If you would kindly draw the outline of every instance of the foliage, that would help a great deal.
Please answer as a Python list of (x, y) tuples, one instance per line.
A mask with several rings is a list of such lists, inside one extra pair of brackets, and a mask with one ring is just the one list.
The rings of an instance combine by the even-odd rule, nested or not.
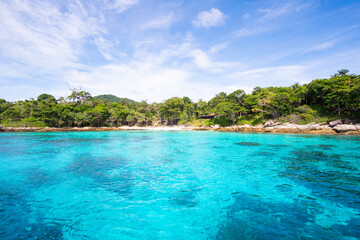
[[(202, 100), (194, 102), (188, 97), (174, 97), (167, 99), (160, 103), (148, 103), (144, 101), (138, 102), (125, 98), (119, 98), (113, 95), (100, 95), (93, 98), (89, 92), (73, 89), (69, 96), (57, 99), (53, 96), (45, 93), (35, 99), (13, 102), (8, 102), (0, 97), (0, 124), (10, 126), (45, 127), (76, 127), (95, 126), (148, 125), (191, 124), (195, 126), (213, 125), (217, 124), (224, 126), (235, 124), (245, 124), (256, 125), (275, 118), (282, 122), (306, 123), (313, 122), (322, 122), (345, 117), (356, 121), (360, 121), (360, 76), (352, 74), (344, 69), (326, 79), (317, 79), (308, 84), (301, 85), (296, 83), (289, 87), (269, 87), (265, 88), (257, 87), (250, 94), (246, 94), (243, 90), (237, 90), (229, 94), (221, 92), (207, 102)], [(210, 116), (211, 119), (200, 119), (204, 116)]]
[(117, 103), (123, 105), (128, 105), (135, 104), (137, 103), (133, 100), (126, 98), (120, 98), (114, 95), (110, 94), (105, 94), (103, 95), (99, 95), (92, 98), (95, 100), (102, 100), (104, 102)]

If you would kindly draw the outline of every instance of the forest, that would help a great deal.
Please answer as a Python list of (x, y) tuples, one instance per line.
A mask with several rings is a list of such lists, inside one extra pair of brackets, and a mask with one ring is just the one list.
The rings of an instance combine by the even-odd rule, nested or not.
[(126, 98), (119, 98), (113, 95), (103, 95), (92, 97), (90, 93), (85, 91), (74, 89), (68, 97), (61, 97), (57, 100), (54, 96), (47, 94), (42, 94), (36, 98), (23, 101), (10, 102), (0, 98), (0, 125), (12, 127), (65, 127), (108, 126), (112, 127), (126, 125), (132, 126), (165, 125), (182, 124), (196, 126), (214, 125), (227, 126), (235, 124), (246, 124), (255, 125), (263, 123), (270, 119), (276, 119), (280, 122), (289, 122), (303, 124), (314, 122), (324, 122), (341, 118), (348, 118), (356, 122), (360, 121), (360, 75), (350, 74), (348, 70), (343, 69), (326, 79), (317, 79), (303, 85), (296, 83), (288, 87), (255, 87), (250, 95), (241, 90), (237, 90), (229, 94), (221, 92), (208, 101), (199, 100), (195, 102), (188, 97), (173, 97), (158, 103), (137, 102)]

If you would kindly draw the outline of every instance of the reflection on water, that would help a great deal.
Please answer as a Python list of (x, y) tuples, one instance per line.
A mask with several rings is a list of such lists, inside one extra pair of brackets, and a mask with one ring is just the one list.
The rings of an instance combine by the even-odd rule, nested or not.
[(251, 134), (204, 132), (145, 132), (130, 131), (124, 132), (38, 133), (0, 134), (0, 239), (241, 239), (339, 239), (354, 240), (360, 236), (360, 165), (358, 153), (360, 138), (349, 136), (326, 136)]

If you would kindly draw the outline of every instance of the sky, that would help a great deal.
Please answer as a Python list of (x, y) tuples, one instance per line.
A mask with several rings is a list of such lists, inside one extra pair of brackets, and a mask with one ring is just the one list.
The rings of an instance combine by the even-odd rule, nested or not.
[(203, 0), (21, 0), (0, 0), (0, 98), (12, 101), (34, 98), (43, 93), (53, 94), (56, 98), (70, 96), (70, 89), (81, 89), (89, 92), (94, 96), (101, 94), (111, 94), (139, 101), (160, 102), (174, 96), (182, 97), (187, 96), (196, 101), (200, 99), (208, 100), (220, 92), (230, 93), (238, 89), (244, 90), (249, 94), (254, 87), (289, 86), (297, 82), (303, 84), (319, 78), (327, 78), (341, 69), (349, 69), (351, 73), (360, 74), (360, 0), (354, 0)]

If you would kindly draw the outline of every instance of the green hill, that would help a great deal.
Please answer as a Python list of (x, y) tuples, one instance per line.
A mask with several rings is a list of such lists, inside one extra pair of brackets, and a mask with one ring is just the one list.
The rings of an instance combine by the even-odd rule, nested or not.
[(111, 94), (106, 94), (102, 95), (99, 95), (92, 98), (95, 100), (101, 100), (105, 102), (112, 102), (122, 104), (133, 104), (137, 103), (136, 101), (126, 98), (121, 98)]

